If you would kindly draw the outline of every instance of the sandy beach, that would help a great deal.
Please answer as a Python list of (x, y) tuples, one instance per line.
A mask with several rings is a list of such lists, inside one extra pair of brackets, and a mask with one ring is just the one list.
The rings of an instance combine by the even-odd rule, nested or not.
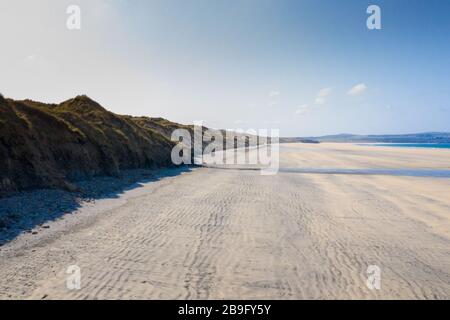
[[(23, 234), (0, 247), (0, 299), (312, 299), (450, 299), (450, 178), (438, 174), (450, 169), (450, 150), (386, 147), (323, 143), (319, 144), (285, 144), (280, 147), (280, 172), (272, 176), (263, 176), (256, 170), (232, 170), (201, 168), (142, 184), (115, 197), (84, 204), (74, 212), (47, 223), (48, 227), (37, 234)], [(81, 290), (70, 290), (66, 288), (67, 268), (76, 264), (81, 270)], [(367, 267), (374, 264), (380, 268), (381, 288), (373, 290), (366, 285)]]

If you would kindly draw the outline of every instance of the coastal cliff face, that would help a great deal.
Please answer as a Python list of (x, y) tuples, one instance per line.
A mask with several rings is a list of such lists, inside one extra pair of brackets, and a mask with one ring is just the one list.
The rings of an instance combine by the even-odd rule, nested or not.
[(121, 116), (108, 111), (86, 96), (79, 96), (59, 104), (45, 104), (29, 100), (17, 101), (0, 97), (0, 195), (10, 192), (39, 188), (63, 188), (71, 190), (76, 188), (73, 181), (104, 175), (119, 176), (122, 170), (144, 168), (154, 168), (172, 165), (170, 155), (174, 144), (164, 136), (148, 126), (143, 126), (131, 116)]

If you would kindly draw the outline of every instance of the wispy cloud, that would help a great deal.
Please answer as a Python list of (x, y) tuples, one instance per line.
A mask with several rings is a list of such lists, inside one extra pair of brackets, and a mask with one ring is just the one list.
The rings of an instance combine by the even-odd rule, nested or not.
[(317, 105), (321, 105), (326, 103), (327, 101), (328, 96), (331, 94), (332, 90), (332, 88), (324, 88), (320, 90), (317, 95), (314, 103)]
[(280, 124), (280, 120), (266, 120), (262, 122), (265, 124), (270, 125), (276, 125)]
[(278, 90), (273, 90), (269, 92), (269, 97), (271, 98), (278, 97), (280, 95), (280, 91)]
[(347, 95), (351, 96), (355, 96), (363, 94), (368, 88), (364, 83), (360, 83), (351, 88), (347, 93)]
[(303, 105), (302, 105), (297, 109), (295, 113), (298, 115), (304, 114), (308, 112), (309, 110), (309, 106), (305, 104)]
[(29, 55), (24, 59), (25, 63), (30, 64), (34, 63), (35, 62), (38, 60), (38, 55), (36, 54), (33, 54)]

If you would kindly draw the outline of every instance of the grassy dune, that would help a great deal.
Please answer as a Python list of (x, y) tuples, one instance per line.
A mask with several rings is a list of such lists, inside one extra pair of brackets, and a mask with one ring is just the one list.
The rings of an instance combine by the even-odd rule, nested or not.
[[(170, 153), (174, 143), (161, 133), (167, 123), (155, 124), (153, 128), (143, 125), (133, 117), (118, 115), (108, 111), (87, 96), (79, 96), (58, 104), (47, 104), (29, 100), (17, 101), (0, 97), (0, 193), (38, 188), (58, 188), (75, 189), (74, 181), (103, 175), (118, 176), (123, 169), (153, 168), (171, 165)], [(153, 121), (148, 117), (147, 122)], [(177, 125), (169, 122), (173, 126)]]

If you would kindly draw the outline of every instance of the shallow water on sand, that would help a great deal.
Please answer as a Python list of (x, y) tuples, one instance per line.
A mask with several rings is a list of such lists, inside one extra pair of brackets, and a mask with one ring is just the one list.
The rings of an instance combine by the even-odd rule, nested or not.
[(450, 170), (440, 169), (352, 169), (330, 168), (280, 168), (279, 171), (281, 172), (298, 173), (306, 173), (329, 174), (343, 174), (366, 175), (384, 175), (401, 176), (424, 177), (429, 177), (450, 178)]
[(393, 147), (397, 147), (416, 148), (424, 148), (445, 149), (450, 149), (450, 143), (379, 143), (375, 144), (372, 144), (376, 146)]

